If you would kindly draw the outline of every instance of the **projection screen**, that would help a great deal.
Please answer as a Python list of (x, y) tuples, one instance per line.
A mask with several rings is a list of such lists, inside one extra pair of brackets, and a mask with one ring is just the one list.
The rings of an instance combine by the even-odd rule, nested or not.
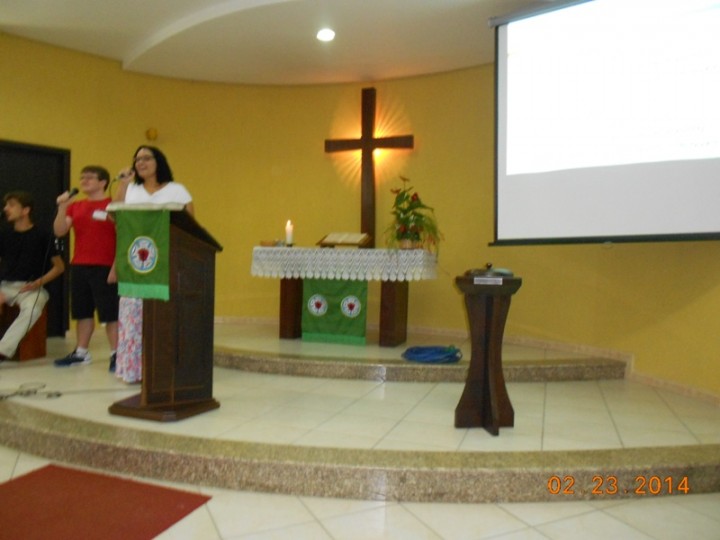
[(496, 113), (495, 244), (554, 243), (720, 239), (720, 37), (720, 1), (698, 0), (590, 0), (549, 4), (540, 12), (517, 14), (489, 21), (496, 29)]

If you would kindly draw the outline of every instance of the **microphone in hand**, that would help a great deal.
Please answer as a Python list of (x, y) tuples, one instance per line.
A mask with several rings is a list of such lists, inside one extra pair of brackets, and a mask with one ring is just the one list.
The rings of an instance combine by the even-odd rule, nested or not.
[(57, 198), (56, 202), (58, 205), (67, 203), (75, 196), (79, 193), (79, 188), (72, 188), (72, 189), (62, 194)]
[(126, 168), (121, 171), (112, 181), (121, 181), (127, 183), (133, 179), (134, 175), (134, 171), (130, 168)]

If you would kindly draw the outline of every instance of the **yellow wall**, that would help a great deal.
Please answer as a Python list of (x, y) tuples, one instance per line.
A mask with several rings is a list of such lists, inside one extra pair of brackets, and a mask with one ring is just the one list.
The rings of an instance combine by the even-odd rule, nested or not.
[[(310, 246), (329, 231), (359, 229), (358, 165), (347, 156), (329, 156), (322, 150), (325, 138), (358, 136), (361, 84), (300, 87), (236, 86), (171, 80), (123, 72), (118, 63), (0, 34), (0, 138), (71, 149), (73, 179), (85, 163), (101, 163), (114, 172), (129, 163), (147, 128), (155, 126), (160, 134), (156, 144), (167, 153), (177, 179), (193, 192), (198, 219), (226, 248), (218, 258), (216, 315), (230, 317), (277, 317), (278, 281), (250, 277), (251, 250), (262, 239), (282, 238), (286, 219), (294, 220), (296, 244)], [(466, 326), (462, 299), (452, 283), (455, 276), (489, 261), (512, 270), (524, 280), (513, 302), (506, 333), (630, 352), (636, 356), (635, 370), (642, 374), (720, 396), (720, 346), (717, 325), (720, 298), (718, 242), (516, 247), (488, 247), (493, 237), (493, 73), (491, 65), (447, 74), (377, 83), (379, 126), (394, 134), (414, 133), (416, 145), (412, 152), (398, 151), (378, 166), (378, 233), (389, 224), (390, 188), (396, 186), (398, 173), (409, 177), (426, 202), (433, 205), (446, 239), (441, 246), (439, 280), (411, 285), (410, 325), (463, 330)], [(377, 289), (371, 288), (370, 321), (377, 321)]]

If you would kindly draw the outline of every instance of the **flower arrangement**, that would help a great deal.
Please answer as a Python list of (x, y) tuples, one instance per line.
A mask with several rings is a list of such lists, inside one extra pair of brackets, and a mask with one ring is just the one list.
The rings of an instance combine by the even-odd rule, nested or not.
[(420, 248), (436, 252), (442, 236), (438, 228), (433, 208), (424, 204), (418, 194), (409, 183), (409, 179), (401, 176), (403, 187), (390, 190), (395, 196), (391, 214), (394, 216), (394, 221), (386, 230), (387, 242), (390, 247), (411, 248)]

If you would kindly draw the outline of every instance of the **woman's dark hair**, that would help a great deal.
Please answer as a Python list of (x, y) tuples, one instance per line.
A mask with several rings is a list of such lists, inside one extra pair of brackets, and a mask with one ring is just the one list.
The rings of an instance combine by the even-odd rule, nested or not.
[(158, 183), (172, 182), (174, 178), (166, 157), (158, 148), (146, 145), (142, 145), (137, 148), (133, 156), (133, 169), (135, 173), (135, 184), (144, 184), (144, 179), (139, 174), (135, 166), (135, 159), (140, 150), (145, 149), (151, 152), (156, 162), (156, 175)]

